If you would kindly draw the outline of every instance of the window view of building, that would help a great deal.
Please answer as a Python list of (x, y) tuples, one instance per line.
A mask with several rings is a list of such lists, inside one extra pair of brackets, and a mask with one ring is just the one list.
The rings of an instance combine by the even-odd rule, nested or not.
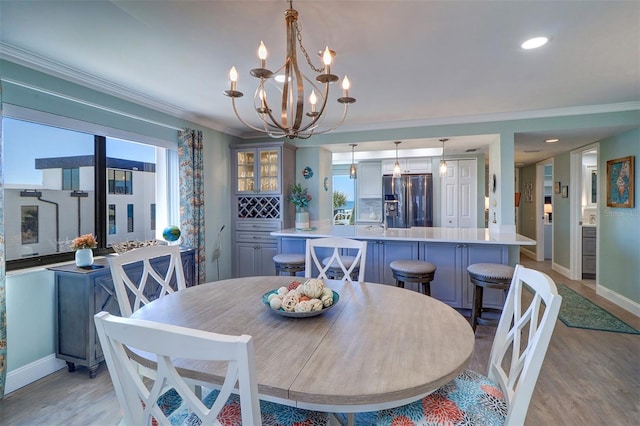
[[(166, 148), (96, 135), (5, 117), (3, 121), (4, 142), (5, 216), (6, 256), (8, 266), (14, 260), (36, 258), (46, 265), (46, 256), (70, 251), (70, 243), (77, 236), (88, 233), (97, 234), (102, 227), (106, 241), (98, 241), (100, 247), (105, 248), (116, 242), (131, 240), (147, 240), (156, 238), (156, 209), (161, 208), (163, 218), (168, 217), (167, 199), (163, 198), (163, 205), (157, 205), (156, 194), (158, 185), (166, 189), (167, 183), (158, 182), (156, 159), (169, 157)], [(99, 207), (105, 214), (96, 215), (96, 200), (106, 199), (106, 203)], [(96, 185), (96, 174), (103, 174), (106, 185)], [(162, 176), (166, 176), (167, 161), (161, 161)], [(101, 216), (106, 223), (95, 223)], [(101, 171), (96, 164), (106, 164)]]
[(79, 190), (79, 168), (63, 168), (62, 171), (62, 179), (63, 177), (62, 188), (64, 190)]

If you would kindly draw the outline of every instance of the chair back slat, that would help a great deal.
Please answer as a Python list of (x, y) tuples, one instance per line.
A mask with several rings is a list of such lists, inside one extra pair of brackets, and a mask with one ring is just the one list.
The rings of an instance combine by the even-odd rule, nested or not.
[[(173, 293), (172, 282), (175, 282), (175, 290), (181, 290), (187, 288), (180, 253), (179, 246), (158, 245), (138, 248), (109, 258), (109, 264), (120, 309), (121, 315), (127, 317), (144, 305), (157, 298), (161, 298), (168, 294)], [(168, 262), (166, 272), (163, 266)], [(135, 265), (141, 263), (141, 269)]]
[(506, 425), (520, 425), (524, 423), (531, 398), (557, 319), (562, 298), (557, 291), (556, 285), (550, 277), (542, 272), (517, 265), (496, 332), (490, 355), (488, 370), (488, 377), (500, 385), (508, 405)]
[[(343, 238), (333, 237), (326, 238), (306, 239), (305, 274), (305, 278), (314, 278), (314, 270), (318, 270), (318, 274), (315, 278), (325, 279), (329, 278), (327, 274), (330, 269), (340, 269), (344, 280), (353, 281), (352, 273), (358, 269), (357, 281), (364, 281), (367, 242)], [(346, 255), (356, 257), (348, 268), (341, 257)], [(322, 259), (329, 258), (327, 262), (323, 265)], [(327, 256), (327, 249), (331, 249), (331, 254)]]
[[(117, 397), (124, 414), (125, 423), (133, 425), (151, 425), (154, 418), (161, 425), (170, 424), (169, 419), (157, 404), (159, 397), (171, 388), (175, 391), (193, 414), (197, 415), (203, 425), (219, 425), (217, 417), (232, 393), (239, 393), (242, 424), (261, 425), (261, 420), (256, 377), (254, 347), (251, 335), (230, 336), (148, 321), (114, 316), (106, 312), (100, 312), (94, 316), (97, 331)], [(177, 358), (208, 361), (222, 361), (228, 363), (225, 379), (214, 404), (209, 409), (196, 395), (192, 387), (178, 372), (173, 362)], [(145, 385), (128, 354), (130, 350), (156, 355), (157, 369), (150, 385)]]

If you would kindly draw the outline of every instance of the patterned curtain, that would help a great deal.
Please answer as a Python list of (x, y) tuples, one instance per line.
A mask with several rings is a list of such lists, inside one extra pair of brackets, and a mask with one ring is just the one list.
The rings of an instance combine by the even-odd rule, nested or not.
[(7, 365), (6, 324), (6, 308), (5, 275), (5, 264), (4, 223), (4, 183), (2, 171), (3, 169), (3, 152), (2, 129), (2, 87), (0, 82), (0, 400), (4, 395)]
[(205, 282), (205, 259), (205, 233), (204, 208), (203, 161), (203, 154), (202, 131), (186, 129), (179, 131), (178, 138), (180, 216), (180, 226), (184, 244), (195, 248), (196, 274), (197, 284)]

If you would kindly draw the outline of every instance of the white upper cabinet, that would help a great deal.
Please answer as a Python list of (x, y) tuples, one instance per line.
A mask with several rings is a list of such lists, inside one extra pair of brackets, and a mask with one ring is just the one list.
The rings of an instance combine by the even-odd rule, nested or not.
[[(431, 173), (431, 158), (427, 157), (422, 158), (402, 158), (397, 160), (400, 166), (401, 173)], [(394, 159), (390, 159), (382, 161), (382, 174), (392, 174), (396, 160)]]
[(360, 162), (357, 167), (358, 171), (357, 181), (358, 193), (358, 198), (382, 198), (381, 162), (377, 161), (378, 162)]

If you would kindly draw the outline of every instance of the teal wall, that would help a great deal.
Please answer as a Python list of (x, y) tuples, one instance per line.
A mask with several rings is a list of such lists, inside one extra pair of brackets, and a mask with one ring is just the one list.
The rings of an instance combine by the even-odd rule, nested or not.
[(561, 186), (568, 186), (569, 194), (569, 198), (562, 198), (561, 194), (553, 194), (553, 230), (554, 234), (553, 241), (553, 262), (567, 269), (570, 269), (570, 227), (571, 218), (570, 209), (571, 191), (580, 191), (581, 183), (574, 183), (570, 182), (570, 153), (567, 152), (555, 157), (554, 162), (553, 178), (554, 182), (561, 182)]
[[(536, 240), (536, 204), (535, 200), (536, 186), (536, 165), (534, 164), (521, 168), (519, 182), (520, 186), (519, 191), (521, 195), (520, 203), (518, 211), (520, 216), (519, 221), (519, 233), (532, 239)], [(525, 185), (529, 183), (533, 185), (532, 189), (534, 196), (534, 202), (526, 202)], [(527, 246), (527, 250), (536, 253), (536, 246)]]
[[(0, 61), (4, 103), (92, 123), (175, 143), (177, 139), (177, 131), (166, 126), (177, 128), (190, 127), (202, 130), (204, 139), (205, 221), (207, 228), (205, 239), (207, 257), (206, 273), (209, 280), (217, 279), (218, 273), (215, 266), (220, 265), (220, 279), (231, 278), (230, 211), (228, 200), (230, 196), (229, 145), (239, 140), (223, 133), (147, 108), (5, 61)], [(30, 271), (11, 271), (7, 277), (7, 356), (8, 374), (18, 368), (55, 353), (54, 334), (54, 316), (53, 275), (50, 271), (39, 269)], [(223, 224), (227, 226), (221, 236), (222, 253), (218, 263), (210, 261), (218, 231)], [(125, 116), (141, 117), (143, 120)], [(39, 88), (34, 90), (23, 86)]]
[[(638, 128), (612, 138), (601, 141), (599, 151), (599, 172), (598, 187), (604, 190), (598, 191), (599, 243), (599, 252), (597, 268), (599, 284), (627, 298), (636, 303), (640, 303), (640, 191), (638, 191), (640, 180), (640, 130)], [(614, 208), (606, 206), (606, 171), (607, 161), (628, 156), (635, 156), (635, 208)]]
[[(204, 133), (205, 181), (205, 209), (207, 260), (207, 279), (217, 278), (216, 263), (209, 260), (220, 226), (226, 225), (221, 241), (222, 255), (219, 262), (221, 279), (231, 277), (230, 215), (229, 144), (244, 142), (236, 138), (185, 120), (111, 96), (5, 61), (0, 61), (0, 74), (3, 80), (3, 102), (43, 111), (168, 141), (176, 141), (176, 130), (154, 124), (160, 123), (177, 128), (188, 127), (202, 129)], [(309, 150), (298, 150), (296, 178), (300, 182), (300, 172), (306, 163), (316, 165), (317, 178), (308, 182), (318, 193), (315, 215), (320, 219), (325, 217), (320, 205), (331, 204), (331, 190), (323, 197), (319, 191), (324, 175), (318, 171), (330, 162), (330, 154), (322, 148), (328, 145), (374, 141), (464, 136), (483, 134), (501, 135), (501, 143), (510, 144), (500, 152), (512, 152), (514, 135), (521, 132), (547, 131), (624, 125), (637, 130), (609, 140), (602, 148), (601, 159), (635, 155), (638, 160), (638, 111), (619, 112), (493, 122), (424, 126), (402, 129), (390, 129), (318, 135), (307, 140), (294, 142), (297, 147)], [(55, 352), (53, 341), (53, 279), (49, 271), (21, 272), (7, 276), (8, 372)], [(600, 211), (603, 241), (599, 269), (602, 284), (639, 303), (638, 293), (639, 261), (638, 247), (630, 238), (638, 238), (638, 207), (619, 217), (617, 208), (607, 218), (607, 211)], [(568, 268), (568, 203), (563, 209), (560, 203), (554, 205), (554, 222), (560, 234), (554, 240), (558, 263)], [(506, 207), (514, 192), (513, 177), (505, 169), (513, 170), (513, 165), (503, 161), (499, 168), (505, 173), (500, 180), (504, 210), (500, 212), (505, 216), (514, 209)], [(556, 157), (554, 173), (561, 174), (553, 180), (569, 181), (569, 154)], [(35, 91), (7, 81), (15, 81), (45, 90)], [(150, 121), (146, 122), (109, 111), (115, 110)], [(484, 172), (480, 166), (478, 177), (484, 180)], [(273, 141), (270, 137), (251, 141)], [(614, 253), (618, 256), (611, 261), (609, 253)], [(63, 96), (51, 96), (46, 90)]]

